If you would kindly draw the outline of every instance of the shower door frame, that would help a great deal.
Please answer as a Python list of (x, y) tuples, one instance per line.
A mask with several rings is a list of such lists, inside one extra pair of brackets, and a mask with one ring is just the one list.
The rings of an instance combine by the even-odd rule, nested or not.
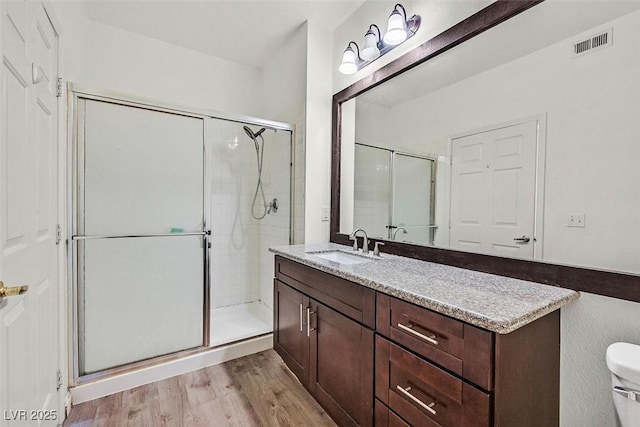
[[(211, 234), (208, 222), (210, 217), (211, 187), (210, 155), (208, 143), (211, 137), (209, 129), (213, 118), (290, 132), (290, 179), (289, 244), (293, 243), (295, 188), (293, 180), (295, 168), (295, 127), (291, 124), (245, 116), (221, 113), (176, 105), (152, 99), (139, 97), (115, 91), (96, 88), (69, 82), (67, 86), (67, 101), (68, 105), (67, 136), (68, 141), (67, 160), (67, 259), (68, 305), (71, 309), (68, 321), (69, 347), (69, 386), (78, 386), (159, 365), (193, 355), (209, 351), (216, 347), (209, 347), (210, 337), (210, 260)], [(112, 104), (189, 117), (203, 120), (203, 192), (203, 214), (204, 270), (203, 309), (203, 331), (202, 344), (197, 347), (163, 355), (114, 367), (90, 374), (80, 375), (79, 368), (79, 324), (78, 281), (77, 274), (78, 256), (74, 236), (78, 228), (78, 200), (77, 193), (80, 182), (80, 170), (77, 157), (79, 145), (78, 125), (80, 118), (78, 104), (79, 100), (88, 100), (106, 102)]]

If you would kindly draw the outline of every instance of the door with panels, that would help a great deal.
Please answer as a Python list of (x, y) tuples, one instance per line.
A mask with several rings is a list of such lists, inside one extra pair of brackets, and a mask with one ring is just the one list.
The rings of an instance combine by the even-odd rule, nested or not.
[(452, 140), (450, 235), (450, 248), (459, 250), (503, 256), (533, 259), (535, 238), (536, 158), (538, 147), (538, 121), (524, 123), (457, 138)]
[(57, 35), (42, 5), (38, 2), (2, 1), (0, 5), (1, 19), (1, 65), (0, 144), (0, 285), (0, 406), (3, 410), (0, 425), (57, 425), (62, 417), (56, 413), (59, 403), (58, 395), (59, 359), (57, 239), (57, 154)]

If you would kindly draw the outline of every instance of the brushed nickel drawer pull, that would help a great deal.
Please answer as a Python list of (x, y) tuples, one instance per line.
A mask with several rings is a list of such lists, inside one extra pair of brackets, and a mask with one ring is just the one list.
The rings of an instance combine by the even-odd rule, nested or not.
[(301, 302), (299, 305), (299, 316), (300, 328), (300, 332), (304, 331), (303, 330), (303, 305)]
[(310, 337), (310, 333), (311, 331), (315, 331), (315, 328), (310, 328), (311, 319), (311, 315), (316, 313), (313, 310), (312, 312), (308, 306), (306, 310), (307, 312), (307, 337)]
[(438, 341), (436, 340), (437, 336), (437, 335), (433, 334), (429, 336), (427, 336), (413, 329), (413, 326), (410, 322), (409, 326), (399, 323), (396, 325), (401, 329), (414, 335), (432, 344), (437, 345), (438, 345)]
[(409, 386), (404, 388), (399, 385), (395, 386), (400, 392), (404, 395), (409, 398), (416, 403), (429, 412), (433, 415), (436, 415), (436, 410), (432, 409), (436, 404), (435, 400), (428, 404), (425, 403), (410, 393), (413, 387)]

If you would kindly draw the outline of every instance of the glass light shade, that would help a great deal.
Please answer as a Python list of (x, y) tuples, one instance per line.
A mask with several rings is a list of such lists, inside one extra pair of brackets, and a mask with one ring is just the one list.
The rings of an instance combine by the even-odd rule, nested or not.
[(389, 45), (396, 45), (401, 43), (407, 39), (406, 24), (405, 20), (403, 16), (398, 10), (394, 10), (389, 17), (388, 22), (387, 31), (383, 38), (384, 42)]
[(380, 56), (380, 51), (377, 46), (378, 38), (375, 33), (370, 29), (365, 35), (364, 39), (364, 43), (363, 47), (361, 51), (361, 58), (366, 61), (372, 61), (376, 59)]
[(344, 74), (353, 74), (357, 71), (356, 58), (355, 52), (353, 50), (349, 45), (343, 53), (343, 57), (341, 65), (339, 67), (339, 71)]

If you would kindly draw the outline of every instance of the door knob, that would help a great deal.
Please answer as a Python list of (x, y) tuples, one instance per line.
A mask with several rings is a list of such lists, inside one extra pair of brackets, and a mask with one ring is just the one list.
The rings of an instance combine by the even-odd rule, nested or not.
[(23, 286), (9, 287), (5, 287), (4, 283), (0, 280), (0, 301), (7, 297), (22, 295), (28, 291), (28, 286), (24, 285)]
[(517, 238), (512, 239), (519, 244), (525, 244), (529, 242), (530, 241), (530, 237), (523, 235), (524, 236)]

